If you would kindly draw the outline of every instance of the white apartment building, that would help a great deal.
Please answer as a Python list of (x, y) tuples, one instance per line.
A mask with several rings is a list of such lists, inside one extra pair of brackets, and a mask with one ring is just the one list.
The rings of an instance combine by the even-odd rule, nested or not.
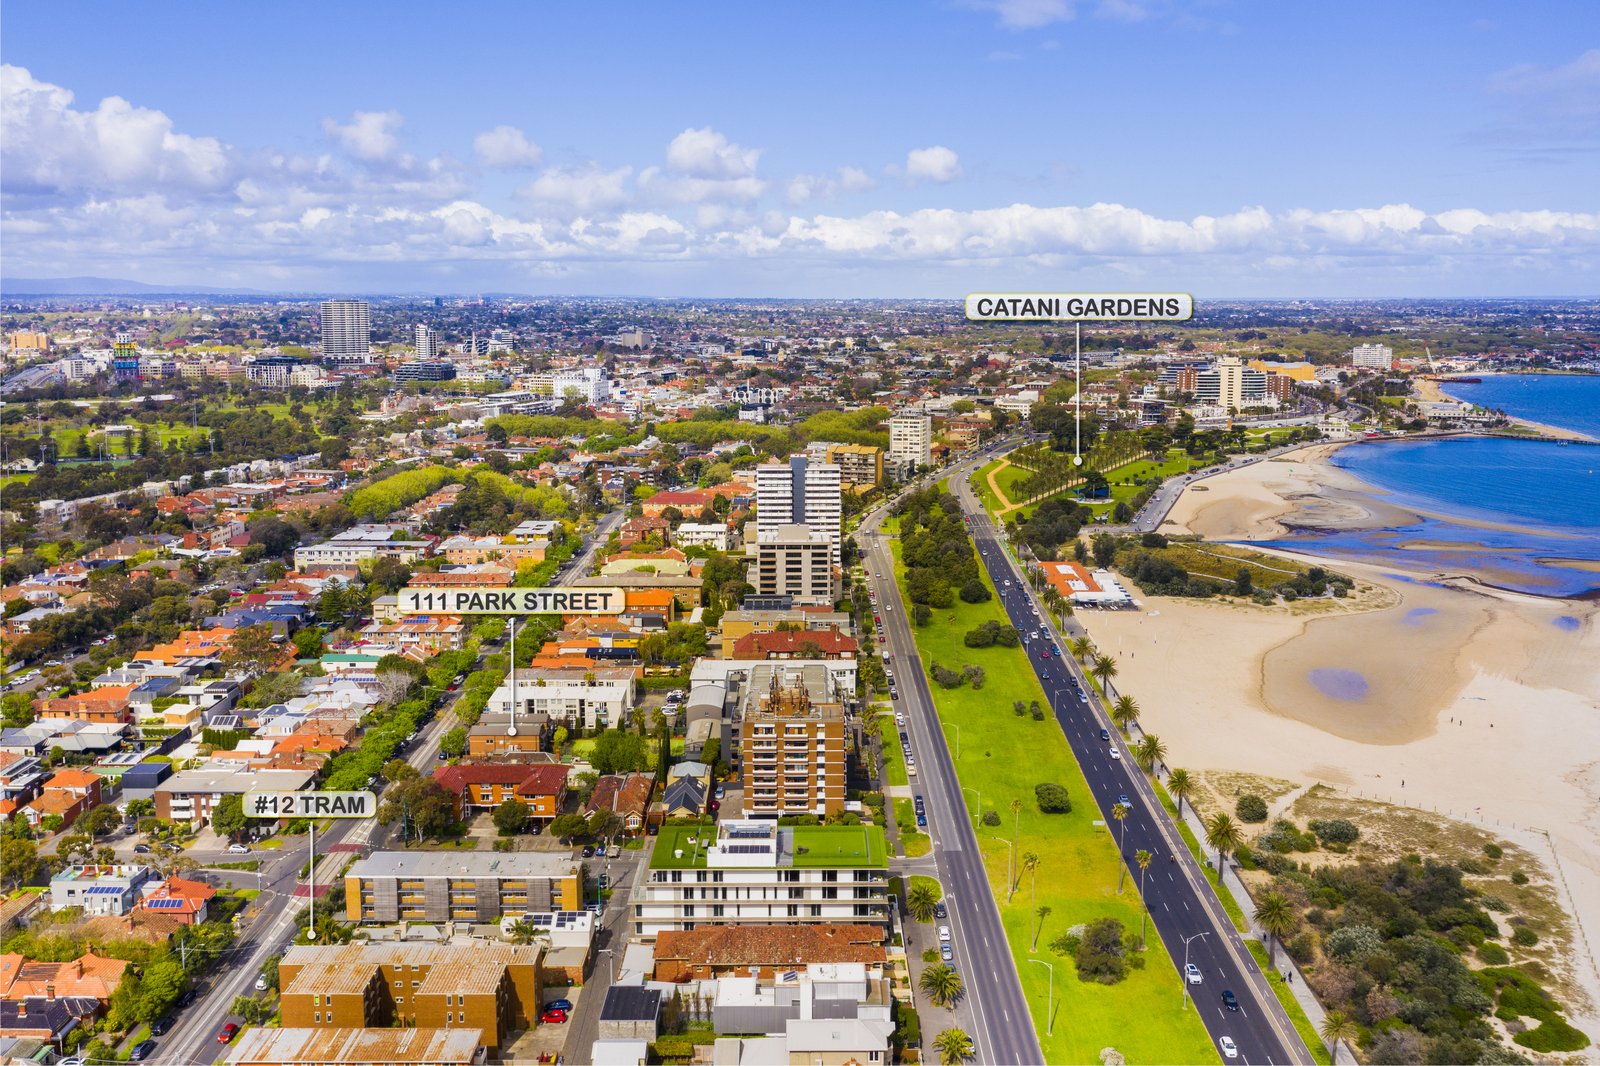
[(1247, 408), (1278, 405), (1276, 399), (1268, 394), (1266, 376), (1263, 372), (1246, 366), (1237, 357), (1225, 356), (1218, 359), (1212, 367), (1197, 374), (1194, 395), (1195, 403), (1218, 406), (1225, 409), (1240, 410)]
[(782, 527), (801, 524), (828, 538), (831, 549), (831, 562), (837, 564), (840, 559), (842, 519), (842, 470), (837, 464), (812, 462), (803, 456), (793, 456), (785, 463), (764, 464), (756, 468), (757, 541), (776, 534)]
[[(591, 729), (622, 726), (635, 705), (636, 673), (632, 668), (594, 669), (557, 667), (519, 668), (492, 693), (487, 705), (487, 713), (510, 717), (515, 716), (547, 715), (552, 722)], [(512, 695), (514, 682), (515, 702)]]
[(391, 540), (395, 527), (388, 525), (358, 525), (346, 530), (331, 540), (317, 544), (298, 547), (295, 551), (295, 570), (301, 570), (313, 566), (351, 566), (382, 556), (393, 556), (408, 564), (421, 557), (430, 545), (426, 540)]
[(417, 324), (414, 329), (414, 343), (417, 359), (425, 361), (432, 361), (438, 359), (439, 347), (439, 335), (433, 328), (424, 324)]
[(760, 596), (789, 596), (794, 604), (802, 606), (831, 606), (838, 598), (838, 589), (834, 580), (833, 545), (827, 536), (804, 525), (787, 525), (769, 533), (757, 533), (755, 587)]
[(891, 464), (903, 469), (907, 466), (926, 468), (932, 464), (931, 446), (932, 442), (931, 417), (924, 413), (904, 413), (892, 417), (889, 422), (890, 442), (888, 457)]
[(1387, 370), (1393, 368), (1393, 351), (1391, 347), (1379, 344), (1362, 344), (1353, 347), (1349, 352), (1351, 365), (1357, 368), (1382, 369)]
[(703, 523), (683, 522), (672, 531), (672, 540), (674, 545), (680, 548), (695, 546), (704, 546), (720, 551), (728, 551), (729, 539), (729, 531), (725, 524), (719, 523)]
[(661, 931), (693, 929), (705, 925), (784, 925), (817, 923), (886, 924), (888, 919), (886, 851), (880, 826), (779, 826), (771, 821), (721, 820), (714, 829), (689, 826), (665, 826), (657, 838), (648, 873), (635, 887), (630, 899), (633, 934), (651, 940)]
[(369, 362), (371, 341), (370, 310), (367, 301), (353, 300), (327, 300), (320, 303), (319, 314), (322, 338), (322, 357), (331, 362)]
[(561, 370), (534, 376), (531, 380), (534, 391), (548, 394), (558, 405), (573, 397), (582, 404), (593, 405), (605, 402), (611, 396), (611, 383), (604, 370), (598, 367), (587, 367)]

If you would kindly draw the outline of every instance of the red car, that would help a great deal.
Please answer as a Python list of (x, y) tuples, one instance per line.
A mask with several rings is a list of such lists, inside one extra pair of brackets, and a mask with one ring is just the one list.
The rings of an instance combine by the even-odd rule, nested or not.
[(565, 1023), (568, 1019), (568, 1011), (557, 1008), (550, 1008), (542, 1012), (539, 1019), (541, 1024), (560, 1024)]
[(227, 1023), (220, 1032), (217, 1039), (219, 1043), (224, 1045), (229, 1044), (239, 1030), (239, 1025), (235, 1023)]

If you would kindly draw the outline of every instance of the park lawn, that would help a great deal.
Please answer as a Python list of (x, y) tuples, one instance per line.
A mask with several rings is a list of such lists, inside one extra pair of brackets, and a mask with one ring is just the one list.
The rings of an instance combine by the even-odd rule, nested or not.
[(36, 477), (36, 473), (26, 472), (0, 476), (0, 489), (11, 484), (24, 484)]
[(988, 514), (992, 517), (999, 511), (1001, 505), (990, 488), (988, 482), (988, 474), (1000, 465), (1001, 459), (996, 459), (980, 467), (970, 476), (969, 483)]
[[(1219, 1058), (1196, 1013), (1181, 1011), (1182, 991), (1179, 975), (1152, 927), (1143, 966), (1112, 987), (1078, 981), (1071, 959), (1049, 951), (1048, 943), (1074, 926), (1102, 917), (1116, 917), (1129, 931), (1140, 928), (1140, 907), (1134, 870), (1122, 895), (1116, 892), (1120, 860), (1112, 837), (1090, 800), (1086, 782), (1055, 719), (1038, 722), (1013, 715), (1013, 701), (1046, 700), (1022, 648), (967, 649), (961, 635), (985, 620), (1005, 621), (997, 600), (971, 606), (958, 600), (954, 608), (936, 610), (928, 626), (913, 630), (925, 666), (935, 661), (954, 667), (971, 662), (985, 667), (988, 679), (982, 690), (933, 688), (941, 721), (964, 732), (961, 757), (955, 764), (963, 786), (981, 792), (983, 807), (1000, 813), (1001, 827), (979, 829), (979, 842), (1046, 1062), (1096, 1062), (1104, 1047), (1114, 1047), (1131, 1062), (1157, 1063), (1218, 1062)], [(1040, 856), (1032, 903), (1050, 908), (1035, 952), (1030, 950), (1030, 886), (1027, 878), (1008, 902), (1007, 881), (1011, 799), (1022, 799), (1019, 851)], [(1033, 800), (1034, 785), (1049, 781), (1066, 787), (1075, 807), (1066, 815), (1041, 815)], [(1047, 1035), (1044, 1014), (1049, 988), (1049, 972), (1034, 959), (1055, 965), (1055, 1034)]]
[(907, 786), (909, 781), (906, 771), (903, 750), (898, 737), (898, 727), (895, 722), (892, 712), (886, 712), (881, 716), (885, 719), (881, 736), (883, 749), (886, 778), (889, 785)]
[(1009, 465), (995, 476), (995, 480), (1000, 487), (1005, 496), (1013, 502), (1017, 502), (1020, 492), (1020, 485), (1033, 475), (1033, 471), (1014, 465)]

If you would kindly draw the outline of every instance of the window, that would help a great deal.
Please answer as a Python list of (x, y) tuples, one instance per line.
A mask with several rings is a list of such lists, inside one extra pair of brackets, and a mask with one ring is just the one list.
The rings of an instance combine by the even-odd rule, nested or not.
[(316, 1023), (320, 1024), (322, 1020), (322, 1016), (321, 1012), (315, 1012), (314, 1019)]

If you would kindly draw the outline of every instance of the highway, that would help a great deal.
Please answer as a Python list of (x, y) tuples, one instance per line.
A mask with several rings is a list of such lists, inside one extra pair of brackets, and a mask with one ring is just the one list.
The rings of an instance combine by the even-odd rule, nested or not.
[[(857, 533), (882, 616), (900, 697), (893, 707), (904, 713), (919, 767), (913, 790), (925, 798), (939, 880), (944, 887), (956, 965), (965, 981), (966, 1010), (979, 1021), (971, 1033), (981, 1063), (1000, 1064), (1036, 1064), (1044, 1061), (961, 790), (895, 581), (888, 540), (877, 531), (886, 509), (878, 509), (866, 517)], [(937, 1013), (923, 1005), (922, 1018), (926, 1042), (944, 1027)]]
[[(1031, 663), (1109, 828), (1115, 825), (1111, 808), (1126, 796), (1131, 810), (1121, 829), (1123, 859), (1130, 864), (1128, 892), (1137, 892), (1138, 869), (1131, 861), (1138, 850), (1147, 849), (1156, 857), (1146, 875), (1145, 895), (1152, 923), (1178, 967), (1186, 959), (1200, 968), (1201, 982), (1185, 984), (1214, 1043), (1228, 1036), (1238, 1045), (1238, 1057), (1226, 1061), (1253, 1064), (1311, 1063), (1312, 1059), (1204, 877), (1142, 773), (1131, 762), (1121, 738), (1101, 708), (1081, 694), (1092, 691), (1078, 664), (1065, 654), (1058, 639), (1041, 634), (1048, 618), (1001, 544), (996, 529), (965, 482), (971, 463), (965, 463), (951, 472), (950, 482), (970, 521), (968, 525), (1013, 626), (1033, 636), (1027, 647)], [(1236, 994), (1239, 1008), (1230, 1012), (1222, 1004), (1223, 989)], [(1100, 739), (1106, 729), (1111, 741)], [(1112, 758), (1114, 747), (1123, 757)]]
[[(253, 857), (263, 860), (261, 888), (256, 915), (242, 930), (225, 957), (199, 985), (194, 1002), (179, 1011), (169, 1032), (159, 1039), (156, 1060), (164, 1064), (214, 1063), (223, 1051), (216, 1038), (224, 1024), (241, 1020), (229, 1010), (236, 996), (254, 994), (254, 982), (269, 959), (284, 952), (297, 932), (293, 922), (298, 911), (308, 903), (299, 875), (310, 840), (292, 836), (281, 851), (257, 850)], [(373, 821), (335, 821), (317, 833), (315, 844), (318, 858), (315, 874), (319, 894), (341, 874), (351, 845), (365, 853), (369, 847), (381, 847), (393, 831)], [(404, 758), (424, 775), (433, 773), (441, 736), (456, 724), (453, 708), (457, 692), (422, 729)], [(622, 520), (622, 511), (602, 516), (585, 547), (557, 573), (557, 580), (586, 573), (612, 527)], [(505, 637), (483, 649), (484, 655), (501, 650)], [(247, 874), (236, 881), (246, 887), (254, 887)], [(328, 851), (334, 844), (347, 846), (340, 852)]]

